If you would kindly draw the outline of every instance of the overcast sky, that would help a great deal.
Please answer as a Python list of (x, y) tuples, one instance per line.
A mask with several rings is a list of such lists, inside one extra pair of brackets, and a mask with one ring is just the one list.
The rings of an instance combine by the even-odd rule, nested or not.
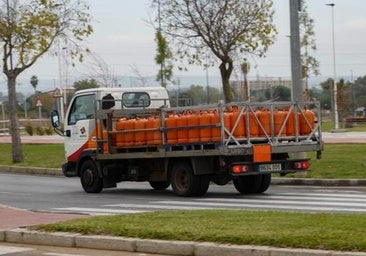
[[(136, 76), (136, 69), (143, 76), (155, 76), (159, 68), (153, 60), (156, 53), (156, 44), (154, 40), (154, 29), (146, 22), (149, 18), (149, 0), (88, 0), (94, 20), (94, 34), (85, 42), (96, 55), (105, 61), (114, 75), (129, 76)], [(336, 68), (337, 77), (349, 77), (352, 73), (354, 77), (366, 75), (366, 0), (306, 0), (309, 14), (315, 21), (316, 42), (318, 49), (315, 56), (320, 62), (320, 71), (322, 76), (333, 77), (332, 32), (332, 8), (325, 5), (334, 2), (335, 28)], [(266, 58), (248, 58), (252, 66), (249, 76), (253, 78), (257, 75), (261, 76), (290, 78), (291, 71), (290, 64), (290, 51), (288, 34), (290, 30), (289, 15), (289, 0), (274, 0), (276, 13), (275, 22), (279, 32), (276, 43), (271, 46)], [(28, 81), (33, 74), (37, 75), (40, 81), (54, 81), (54, 86), (58, 85), (59, 75), (58, 58), (46, 56), (38, 63), (24, 73), (20, 78)], [(88, 71), (84, 65), (78, 64), (76, 68), (69, 67), (67, 72), (69, 81), (73, 82), (83, 77)], [(205, 70), (200, 67), (191, 67), (188, 72), (173, 72), (177, 77), (194, 75), (205, 76)], [(217, 66), (209, 69), (209, 75), (213, 77), (220, 74)]]

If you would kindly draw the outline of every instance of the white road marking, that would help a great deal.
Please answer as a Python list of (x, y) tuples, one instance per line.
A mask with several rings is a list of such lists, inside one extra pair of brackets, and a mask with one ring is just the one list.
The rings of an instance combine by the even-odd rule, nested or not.
[(115, 209), (95, 208), (91, 208), (73, 207), (68, 207), (64, 208), (52, 208), (55, 210), (71, 212), (83, 213), (90, 214), (122, 214), (135, 213), (148, 212), (146, 211), (135, 210), (125, 209)]
[(41, 255), (52, 256), (85, 256), (87, 255), (75, 254), (67, 254), (57, 253), (53, 253), (49, 252), (51, 253), (44, 253)]
[(0, 255), (5, 255), (11, 253), (13, 253), (22, 252), (35, 250), (33, 248), (19, 247), (8, 246), (4, 246), (0, 245)]
[(115, 204), (101, 205), (100, 208), (79, 208), (75, 207), (67, 208), (57, 208), (57, 210), (76, 212), (82, 212), (92, 214), (117, 214), (147, 212), (158, 210), (187, 210), (210, 209), (254, 209), (279, 210), (316, 211), (339, 212), (357, 212), (366, 213), (366, 195), (361, 194), (329, 193), (306, 193), (302, 194), (290, 193), (277, 193), (275, 194), (249, 195), (240, 197), (230, 198), (196, 198), (185, 201), (181, 200), (172, 200), (152, 201), (148, 203), (140, 204)]

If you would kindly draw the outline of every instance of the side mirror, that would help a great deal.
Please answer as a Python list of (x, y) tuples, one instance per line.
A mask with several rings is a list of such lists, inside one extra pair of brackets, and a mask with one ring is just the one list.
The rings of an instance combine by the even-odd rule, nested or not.
[(53, 110), (51, 113), (51, 120), (52, 126), (56, 129), (60, 127), (60, 120), (59, 115), (57, 110)]
[(64, 133), (64, 132), (61, 128), (61, 126), (59, 114), (57, 110), (53, 110), (51, 113), (51, 122), (54, 129), (57, 134), (61, 136), (65, 136)]

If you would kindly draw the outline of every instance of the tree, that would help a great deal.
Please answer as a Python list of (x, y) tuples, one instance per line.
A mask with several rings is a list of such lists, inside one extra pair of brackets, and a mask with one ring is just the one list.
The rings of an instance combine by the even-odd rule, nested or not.
[(337, 97), (337, 101), (339, 110), (340, 120), (341, 120), (347, 116), (350, 112), (350, 102), (349, 85), (347, 82), (346, 84), (343, 78), (337, 83), (337, 92), (338, 90)]
[(0, 39), (3, 51), (2, 64), (3, 72), (7, 78), (12, 142), (12, 159), (14, 163), (23, 162), (23, 155), (20, 138), (16, 96), (16, 80), (19, 74), (36, 63), (38, 59), (42, 56), (59, 40), (69, 41), (72, 48), (70, 52), (72, 57), (77, 57), (82, 61), (82, 48), (78, 43), (93, 32), (90, 23), (90, 16), (88, 13), (88, 6), (81, 0), (26, 0), (22, 1), (16, 0), (0, 0)]
[(279, 85), (274, 88), (273, 96), (272, 97), (278, 101), (287, 101), (291, 100), (291, 89), (285, 86)]
[(109, 65), (105, 62), (105, 60), (96, 54), (92, 53), (87, 56), (92, 57), (85, 64), (88, 70), (88, 74), (84, 74), (91, 79), (96, 81), (101, 87), (116, 87), (118, 86), (116, 77), (110, 69)]
[(38, 84), (38, 77), (35, 75), (33, 75), (30, 80), (30, 83), (34, 89), (35, 95), (36, 93), (36, 88)]
[(160, 64), (160, 69), (157, 75), (156, 80), (156, 81), (160, 81), (162, 87), (166, 87), (167, 85), (167, 81), (170, 81), (172, 77), (173, 73), (173, 65), (171, 61), (172, 55), (172, 53), (169, 48), (168, 44), (161, 31), (161, 29), (157, 29), (156, 33), (156, 37), (155, 40), (157, 44), (157, 53), (155, 57), (155, 61), (159, 66)]
[(328, 79), (320, 84), (322, 89), (323, 89), (322, 98), (321, 96), (320, 101), (322, 108), (329, 110), (331, 110), (332, 95), (333, 80), (332, 78), (328, 78)]
[[(186, 89), (179, 95), (181, 99), (182, 95), (187, 95), (192, 100), (192, 104), (195, 105), (203, 104), (207, 102), (207, 89), (204, 87), (200, 85), (191, 85), (190, 87)], [(209, 91), (210, 99), (211, 102), (216, 103), (220, 100), (221, 100), (222, 95), (218, 89), (214, 87), (209, 87)]]
[(319, 62), (312, 54), (317, 50), (315, 38), (314, 25), (314, 19), (310, 18), (307, 11), (307, 7), (304, 0), (301, 3), (301, 11), (299, 16), (300, 36), (301, 53), (302, 71), (302, 78), (305, 79), (306, 93), (308, 93), (308, 79), (311, 74), (316, 75), (320, 75), (319, 66)]
[(75, 91), (86, 89), (93, 88), (98, 88), (99, 86), (98, 82), (94, 79), (89, 79), (91, 80), (86, 79), (85, 80), (81, 80), (76, 82), (74, 82), (73, 86), (75, 89)]
[(226, 102), (231, 102), (233, 99), (232, 91), (229, 80), (234, 68), (234, 61), (241, 61), (246, 54), (254, 54), (262, 57), (273, 42), (277, 32), (272, 21), (274, 12), (272, 0), (260, 0), (256, 1), (250, 0), (152, 0), (160, 6), (161, 27), (164, 32), (176, 45), (177, 57), (188, 60), (188, 64), (193, 64), (204, 65), (208, 55), (214, 55), (220, 62), (219, 68), (221, 76), (224, 94)]
[(355, 98), (355, 108), (363, 106), (365, 107), (366, 105), (366, 76), (362, 76), (364, 77), (359, 77), (354, 81), (353, 88), (353, 94)]

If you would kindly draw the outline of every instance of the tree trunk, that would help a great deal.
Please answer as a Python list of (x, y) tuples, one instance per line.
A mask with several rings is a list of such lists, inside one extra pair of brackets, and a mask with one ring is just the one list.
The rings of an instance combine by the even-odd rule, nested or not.
[(229, 103), (233, 101), (234, 100), (233, 97), (232, 89), (230, 85), (230, 77), (233, 70), (233, 64), (230, 60), (226, 62), (222, 62), (219, 67), (220, 69), (221, 77), (222, 81), (223, 89), (225, 100), (226, 103)]
[(9, 110), (10, 126), (10, 130), (12, 141), (12, 159), (13, 163), (18, 163), (23, 161), (23, 154), (20, 135), (18, 116), (18, 112), (16, 94), (16, 78), (14, 77), (8, 77), (8, 90)]

